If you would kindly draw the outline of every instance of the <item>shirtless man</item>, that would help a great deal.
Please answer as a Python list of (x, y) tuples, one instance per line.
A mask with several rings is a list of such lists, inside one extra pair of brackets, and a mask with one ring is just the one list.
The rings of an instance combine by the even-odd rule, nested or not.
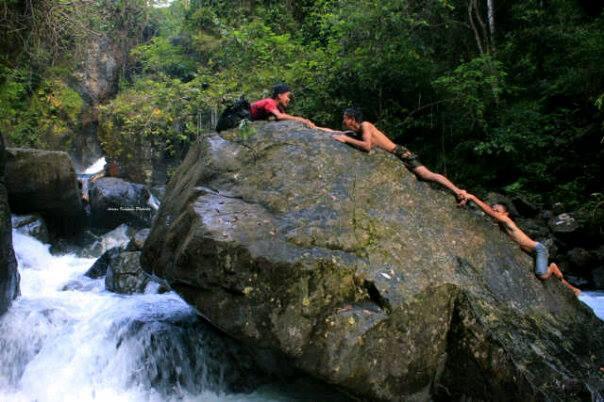
[(444, 176), (431, 171), (419, 161), (418, 156), (403, 146), (395, 144), (383, 133), (371, 123), (363, 120), (362, 114), (359, 109), (349, 108), (344, 111), (343, 116), (343, 125), (358, 135), (361, 139), (356, 139), (341, 132), (325, 128), (318, 128), (325, 131), (338, 133), (332, 136), (335, 140), (353, 145), (368, 152), (374, 147), (380, 148), (398, 157), (409, 170), (422, 180), (437, 182), (451, 191), (456, 195), (461, 204), (465, 202), (465, 190), (460, 189)]
[(553, 262), (548, 265), (548, 251), (544, 245), (529, 238), (515, 223), (509, 216), (508, 208), (503, 204), (495, 204), (491, 207), (472, 194), (466, 194), (466, 201), (472, 201), (488, 215), (497, 221), (501, 229), (507, 233), (513, 241), (517, 243), (522, 250), (535, 257), (535, 274), (540, 280), (548, 280), (552, 275), (556, 277), (577, 296), (582, 292), (573, 286), (565, 280), (558, 266)]

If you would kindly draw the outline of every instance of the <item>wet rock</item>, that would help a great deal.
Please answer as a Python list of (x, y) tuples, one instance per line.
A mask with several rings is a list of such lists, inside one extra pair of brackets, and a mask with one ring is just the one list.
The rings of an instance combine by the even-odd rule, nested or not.
[(112, 292), (125, 294), (142, 293), (149, 282), (149, 276), (142, 270), (140, 262), (140, 252), (121, 251), (117, 255), (110, 259), (105, 278), (105, 283), (106, 289)]
[(12, 219), (12, 227), (25, 234), (33, 237), (39, 240), (44, 243), (48, 243), (50, 239), (47, 227), (42, 217), (33, 213), (32, 215), (13, 215), (11, 221)]
[(66, 152), (19, 148), (7, 148), (6, 185), (8, 192), (11, 209), (13, 213), (21, 214), (40, 213), (44, 218), (50, 232), (66, 236), (74, 236), (78, 234), (84, 222), (84, 212), (74, 168)]
[(124, 248), (129, 242), (132, 236), (136, 233), (136, 229), (124, 224), (122, 224), (116, 228), (100, 236), (96, 236), (92, 241), (88, 241), (81, 252), (80, 255), (84, 257), (93, 257), (97, 258), (107, 251), (115, 247), (119, 247)]
[(368, 155), (294, 122), (256, 123), (252, 125), (256, 133), (243, 142), (233, 132), (207, 136), (194, 146), (171, 180), (141, 257), (147, 271), (167, 280), (173, 288), (214, 325), (240, 341), (284, 354), (294, 366), (360, 397), (383, 401), (428, 400), (443, 393), (451, 399), (496, 400), (598, 399), (604, 389), (604, 380), (594, 367), (604, 358), (604, 325), (557, 280), (542, 282), (533, 276), (533, 260), (487, 219), (457, 208), (451, 195), (416, 179), (394, 156), (378, 151)]
[(87, 271), (84, 275), (90, 278), (95, 279), (105, 276), (109, 267), (113, 261), (115, 261), (123, 249), (119, 247), (115, 247), (110, 249), (103, 253)]
[(6, 156), (3, 136), (0, 133), (0, 314), (2, 314), (7, 310), (11, 303), (19, 294), (19, 283), (20, 277), (17, 268), (17, 263), (12, 243), (11, 212), (9, 205), (7, 189), (5, 183), (5, 166)]
[(131, 251), (142, 251), (145, 242), (148, 237), (150, 232), (149, 228), (138, 230), (131, 239), (126, 248), (126, 250)]
[(91, 219), (95, 226), (109, 228), (114, 228), (124, 223), (137, 227), (145, 227), (150, 226), (152, 215), (152, 210), (148, 203), (149, 193), (143, 185), (139, 184), (131, 183), (119, 178), (109, 177), (104, 177), (97, 180), (90, 184), (90, 195)]
[(551, 218), (548, 223), (550, 228), (554, 233), (558, 235), (563, 234), (573, 233), (579, 228), (579, 224), (575, 218), (570, 214), (566, 213), (562, 213)]

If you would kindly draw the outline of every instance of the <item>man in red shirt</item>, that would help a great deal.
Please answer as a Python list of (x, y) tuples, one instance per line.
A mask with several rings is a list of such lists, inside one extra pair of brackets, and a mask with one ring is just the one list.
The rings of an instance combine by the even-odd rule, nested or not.
[(300, 122), (311, 128), (315, 127), (314, 123), (307, 119), (297, 116), (290, 115), (284, 112), (291, 100), (291, 89), (285, 84), (278, 84), (273, 88), (272, 97), (263, 99), (255, 102), (251, 104), (250, 111), (252, 120), (266, 120), (273, 116), (278, 120), (291, 120)]

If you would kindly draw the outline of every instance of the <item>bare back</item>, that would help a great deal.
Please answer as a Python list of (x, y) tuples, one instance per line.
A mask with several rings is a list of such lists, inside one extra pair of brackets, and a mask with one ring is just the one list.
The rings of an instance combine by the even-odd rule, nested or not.
[(377, 147), (386, 150), (387, 152), (391, 152), (396, 148), (396, 144), (391, 141), (387, 136), (371, 123), (366, 121), (361, 124), (361, 128), (363, 136), (370, 136), (371, 140), (372, 147)]
[(525, 251), (531, 253), (535, 250), (536, 242), (529, 237), (520, 229), (517, 226), (509, 217), (504, 221), (500, 222), (501, 227), (515, 242), (519, 244), (520, 248)]

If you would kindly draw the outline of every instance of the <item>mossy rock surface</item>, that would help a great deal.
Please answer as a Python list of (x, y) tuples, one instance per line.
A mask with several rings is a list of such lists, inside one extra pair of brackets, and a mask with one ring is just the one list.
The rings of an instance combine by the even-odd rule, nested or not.
[(143, 251), (142, 266), (164, 279), (214, 325), (243, 342), (269, 348), (285, 354), (295, 366), (354, 395), (375, 400), (398, 401), (463, 398), (498, 400), (575, 400), (601, 397), (604, 381), (597, 369), (604, 357), (604, 325), (557, 280), (541, 282), (533, 275), (532, 260), (486, 219), (456, 207), (454, 197), (431, 184), (420, 182), (393, 156), (378, 150), (368, 155), (331, 139), (328, 135), (290, 122), (254, 123), (255, 134), (242, 140), (235, 131), (208, 135), (193, 146), (171, 181)]

